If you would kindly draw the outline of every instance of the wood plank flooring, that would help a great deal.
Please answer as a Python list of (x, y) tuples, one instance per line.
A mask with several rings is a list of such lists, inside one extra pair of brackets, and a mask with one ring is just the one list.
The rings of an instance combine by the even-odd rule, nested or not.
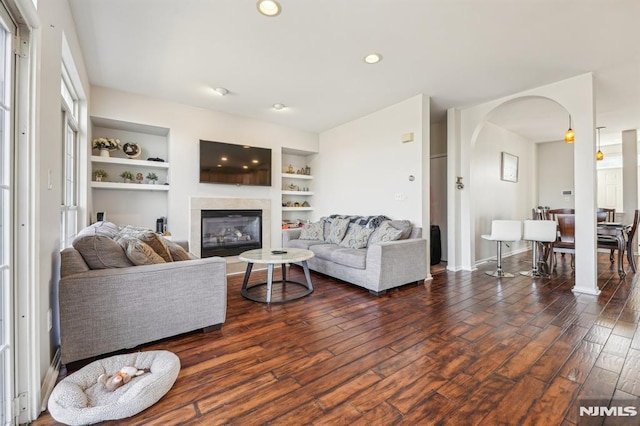
[[(496, 264), (484, 265), (476, 272), (442, 272), (423, 285), (411, 284), (376, 298), (363, 289), (317, 274), (312, 275), (315, 291), (307, 297), (284, 304), (267, 305), (246, 300), (240, 294), (242, 276), (229, 276), (227, 319), (221, 330), (208, 333), (196, 332), (144, 346), (142, 350), (163, 349), (175, 352), (181, 358), (182, 370), (171, 391), (155, 405), (132, 418), (104, 423), (110, 425), (294, 425), (307, 424), (392, 425), (396, 424), (489, 425), (502, 424), (577, 425), (579, 397), (640, 397), (640, 290), (637, 285), (637, 276), (630, 271), (622, 281), (604, 253), (598, 260), (600, 296), (571, 293), (572, 275), (568, 256), (560, 261), (553, 279), (536, 280), (523, 276), (499, 280), (482, 273)], [(529, 268), (529, 253), (504, 259), (504, 268), (510, 272)], [(57, 424), (45, 411), (33, 425), (42, 426)], [(305, 280), (300, 268), (291, 269), (291, 279)], [(69, 366), (69, 373), (83, 365), (78, 363)]]

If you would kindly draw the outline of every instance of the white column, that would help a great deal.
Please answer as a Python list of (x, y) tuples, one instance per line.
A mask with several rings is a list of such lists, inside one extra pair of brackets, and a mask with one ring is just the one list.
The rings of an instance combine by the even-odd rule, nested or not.
[[(637, 131), (635, 130), (627, 130), (622, 132), (622, 148), (623, 170), (623, 204), (624, 213), (623, 223), (632, 223), (635, 211), (638, 207), (638, 158), (637, 135)], [(634, 254), (637, 254), (638, 250), (637, 244), (634, 244)]]

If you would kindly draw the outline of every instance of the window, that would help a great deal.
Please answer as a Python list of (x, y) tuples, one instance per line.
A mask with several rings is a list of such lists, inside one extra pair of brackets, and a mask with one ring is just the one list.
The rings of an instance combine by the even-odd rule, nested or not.
[(61, 84), (63, 132), (63, 169), (62, 195), (60, 215), (60, 227), (61, 231), (60, 240), (61, 250), (69, 246), (77, 233), (78, 222), (79, 166), (78, 143), (78, 96), (71, 83), (69, 74), (63, 65)]

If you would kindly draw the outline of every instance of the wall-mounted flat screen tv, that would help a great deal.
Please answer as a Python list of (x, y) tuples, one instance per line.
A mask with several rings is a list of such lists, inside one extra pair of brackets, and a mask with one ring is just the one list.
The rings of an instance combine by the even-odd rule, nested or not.
[(271, 186), (271, 149), (254, 147), (213, 141), (200, 140), (200, 183), (207, 183), (230, 184), (239, 185)]

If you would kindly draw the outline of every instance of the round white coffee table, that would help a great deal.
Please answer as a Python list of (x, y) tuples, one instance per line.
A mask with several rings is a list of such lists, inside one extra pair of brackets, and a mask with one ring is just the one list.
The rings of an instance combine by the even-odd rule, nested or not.
[[(308, 250), (296, 248), (286, 248), (280, 249), (264, 248), (251, 250), (244, 252), (239, 255), (239, 260), (247, 262), (247, 268), (244, 277), (241, 294), (246, 298), (258, 302), (274, 303), (285, 302), (301, 298), (313, 292), (313, 288), (307, 263), (307, 260), (313, 257), (314, 253)], [(273, 283), (291, 284), (305, 287), (306, 291), (294, 295), (290, 297), (272, 300), (272, 293)], [(248, 286), (248, 281), (254, 264), (268, 264), (267, 281)], [(301, 262), (306, 280), (306, 284), (302, 282), (287, 280), (286, 275), (286, 264), (296, 263)], [(264, 298), (249, 294), (249, 289), (263, 285), (266, 285), (266, 297)], [(282, 264), (282, 280), (273, 281), (273, 269), (275, 264)]]

